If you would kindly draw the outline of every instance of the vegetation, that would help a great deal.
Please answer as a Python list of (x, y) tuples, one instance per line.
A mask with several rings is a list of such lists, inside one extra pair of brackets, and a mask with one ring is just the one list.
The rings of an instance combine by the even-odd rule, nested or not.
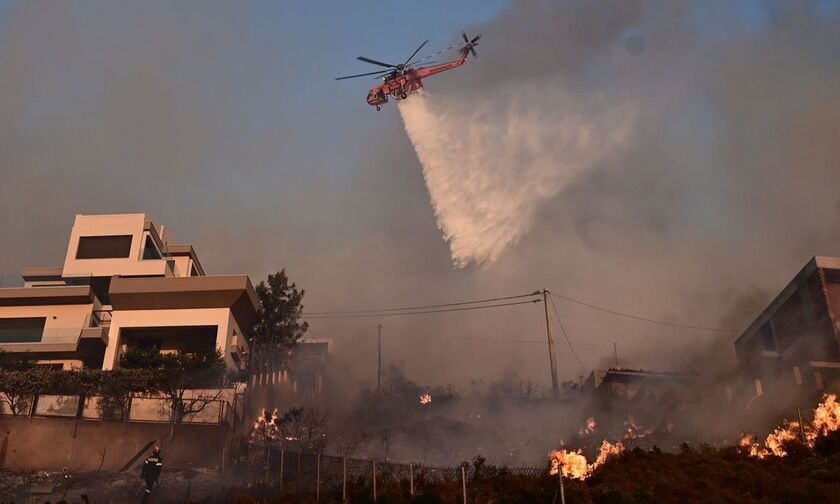
[(225, 372), (225, 366), (220, 353), (216, 349), (201, 352), (162, 354), (155, 350), (131, 349), (122, 356), (120, 370), (98, 370), (86, 369), (66, 371), (36, 366), (29, 361), (3, 354), (0, 365), (0, 404), (13, 415), (27, 414), (35, 396), (43, 394), (70, 395), (101, 398), (98, 405), (102, 418), (112, 420), (124, 420), (127, 410), (131, 395), (161, 395), (167, 398), (172, 409), (174, 422), (179, 424), (188, 415), (198, 413), (215, 398), (212, 394), (188, 394), (186, 390), (202, 388), (217, 388), (224, 385), (225, 378), (232, 379)]
[[(685, 444), (679, 453), (665, 453), (655, 447), (649, 450), (632, 449), (607, 462), (585, 481), (564, 480), (565, 501), (572, 503), (602, 504), (735, 503), (840, 502), (840, 430), (822, 438), (813, 452), (794, 441), (789, 444), (789, 456), (782, 458), (772, 457), (762, 460), (747, 455), (735, 447), (693, 449)], [(466, 484), (469, 503), (479, 504), (501, 502), (515, 504), (559, 502), (559, 480), (546, 470), (537, 475), (527, 475), (506, 468), (489, 465), (483, 457), (476, 457), (468, 466)], [(415, 483), (420, 495), (410, 498), (408, 481), (381, 475), (378, 479), (378, 503), (429, 503), (462, 502), (462, 484), (458, 473), (454, 471), (448, 479), (428, 481), (417, 475)], [(296, 488), (291, 487), (280, 497), (276, 488), (237, 489), (215, 502), (261, 503), (310, 502), (305, 498), (295, 497)], [(365, 477), (348, 481), (349, 503), (372, 503), (371, 481)], [(340, 501), (341, 488), (322, 489), (322, 501)]]
[(266, 281), (262, 281), (254, 288), (261, 304), (260, 316), (253, 328), (250, 343), (252, 360), (248, 368), (252, 373), (277, 371), (291, 349), (309, 328), (308, 323), (302, 320), (303, 308), (302, 301), (306, 291), (298, 289), (295, 283), (290, 281), (284, 269), (276, 273), (269, 275)]
[[(173, 414), (173, 423), (178, 424), (183, 422), (185, 417), (199, 413), (205, 409), (207, 405), (218, 399), (222, 380), (225, 376), (225, 365), (220, 351), (216, 349), (194, 352), (179, 351), (171, 353), (162, 353), (155, 349), (133, 348), (121, 356), (120, 365), (122, 369), (142, 369), (156, 371), (157, 378), (155, 392), (167, 398)], [(197, 389), (214, 389), (209, 393), (187, 393), (187, 391)]]

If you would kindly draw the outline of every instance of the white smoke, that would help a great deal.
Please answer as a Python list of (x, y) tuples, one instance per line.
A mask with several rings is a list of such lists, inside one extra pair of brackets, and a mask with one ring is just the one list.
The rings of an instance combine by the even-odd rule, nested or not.
[(450, 247), (453, 262), (457, 267), (492, 262), (529, 231), (541, 204), (554, 197), (572, 180), (586, 170), (617, 153), (626, 144), (632, 128), (632, 107), (609, 104), (603, 98), (572, 96), (555, 88), (546, 91), (530, 85), (495, 91), (492, 98), (458, 98), (422, 93), (401, 102), (399, 108), (408, 134), (423, 167), (424, 176), (439, 227)]

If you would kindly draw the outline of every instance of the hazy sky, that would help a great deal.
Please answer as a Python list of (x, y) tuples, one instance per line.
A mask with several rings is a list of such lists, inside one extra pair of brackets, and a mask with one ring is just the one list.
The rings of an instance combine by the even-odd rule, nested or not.
[[(307, 291), (306, 307), (314, 311), (413, 305), (509, 295), (546, 288), (593, 303), (646, 316), (701, 325), (742, 325), (814, 255), (840, 255), (840, 1), (660, 1), (282, 2), (20, 2), (0, 0), (0, 272), (16, 275), (22, 267), (60, 265), (75, 213), (146, 212), (169, 227), (177, 241), (194, 244), (209, 274), (247, 272), (255, 281), (282, 267)], [(423, 170), (394, 103), (377, 113), (363, 100), (374, 80), (333, 81), (337, 75), (373, 70), (355, 59), (357, 55), (397, 62), (427, 38), (430, 53), (457, 40), (462, 29), (483, 35), (477, 61), (426, 82), (439, 148), (447, 139), (522, 138), (523, 153), (465, 140), (451, 164), (435, 161), (456, 195), (469, 193), (480, 208), (497, 202), (480, 196), (516, 192), (532, 205), (515, 221), (518, 231), (493, 260), (456, 269), (425, 186)], [(545, 383), (548, 377), (544, 344), (485, 342), (470, 337), (537, 341), (545, 338), (542, 307), (536, 304), (495, 313), (481, 312), (383, 320), (386, 361), (403, 362), (412, 377), (435, 383), (517, 372)], [(672, 369), (684, 366), (692, 352), (718, 335), (663, 328), (616, 318), (575, 305), (557, 305), (582, 364), (561, 347), (561, 375), (572, 379), (610, 361), (615, 340), (623, 365)], [(376, 319), (312, 324), (312, 336), (335, 338), (337, 351), (351, 357), (355, 378), (370, 381)], [(495, 161), (492, 191), (468, 191), (488, 161), (457, 171), (479, 154)], [(560, 134), (560, 127), (585, 128), (587, 143)], [(594, 142), (619, 131), (621, 142)], [(538, 175), (550, 184), (525, 184)]]

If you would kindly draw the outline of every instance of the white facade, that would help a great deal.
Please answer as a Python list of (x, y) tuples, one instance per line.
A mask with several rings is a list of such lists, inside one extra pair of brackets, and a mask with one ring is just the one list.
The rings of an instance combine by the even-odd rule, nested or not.
[(0, 288), (0, 349), (7, 352), (28, 353), (41, 364), (59, 364), (66, 368), (84, 366), (111, 369), (119, 366), (120, 356), (130, 345), (150, 346), (165, 352), (213, 344), (221, 353), (230, 369), (243, 367), (247, 344), (246, 334), (257, 317), (259, 302), (247, 275), (207, 276), (192, 246), (170, 243), (165, 228), (156, 224), (146, 214), (120, 214), (116, 215), (76, 215), (62, 268), (24, 269), (24, 288)]

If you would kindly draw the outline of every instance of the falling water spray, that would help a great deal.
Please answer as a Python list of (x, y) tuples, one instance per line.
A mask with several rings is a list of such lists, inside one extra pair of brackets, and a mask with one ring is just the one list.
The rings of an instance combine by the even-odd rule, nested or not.
[(558, 195), (567, 184), (598, 163), (615, 154), (625, 143), (631, 129), (631, 116), (626, 107), (617, 107), (595, 98), (570, 97), (556, 88), (546, 92), (525, 85), (514, 89), (495, 91), (493, 98), (455, 97), (422, 93), (401, 102), (399, 106), (406, 130), (422, 166), (425, 180), (438, 225), (450, 247), (453, 262), (456, 267), (492, 262), (528, 233), (542, 204)]

